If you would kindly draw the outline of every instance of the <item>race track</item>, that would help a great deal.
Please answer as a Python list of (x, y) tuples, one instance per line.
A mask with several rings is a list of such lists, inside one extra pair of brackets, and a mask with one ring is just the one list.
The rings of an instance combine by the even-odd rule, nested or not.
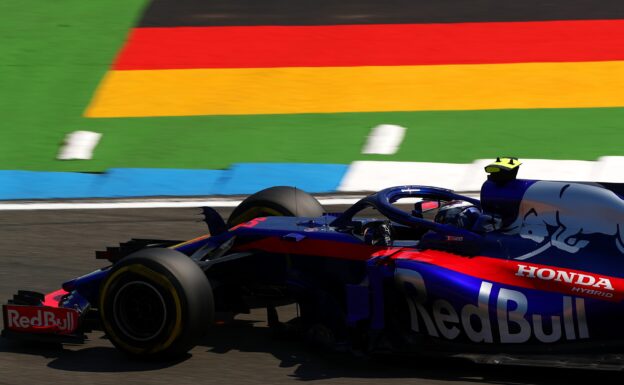
[[(132, 360), (115, 350), (100, 332), (91, 333), (87, 344), (78, 346), (50, 347), (0, 340), (0, 384), (177, 384), (277, 384), (322, 380), (323, 384), (471, 384), (477, 383), (510, 384), (609, 384), (621, 382), (622, 377), (612, 373), (588, 371), (475, 365), (467, 362), (446, 360), (420, 361), (403, 357), (364, 359), (349, 355), (316, 351), (297, 341), (286, 341), (273, 338), (266, 327), (263, 312), (257, 312), (239, 319), (232, 325), (217, 327), (187, 356), (175, 362), (142, 362)], [(197, 209), (118, 209), (112, 210), (23, 211), (0, 211), (0, 301), (5, 302), (19, 287), (48, 292), (56, 288), (64, 280), (88, 272), (104, 265), (102, 261), (95, 261), (93, 251), (132, 238), (156, 238), (187, 239), (206, 232)], [(334, 206), (332, 212), (341, 209)], [(227, 215), (229, 208), (221, 213)], [(285, 314), (293, 309), (284, 309)]]

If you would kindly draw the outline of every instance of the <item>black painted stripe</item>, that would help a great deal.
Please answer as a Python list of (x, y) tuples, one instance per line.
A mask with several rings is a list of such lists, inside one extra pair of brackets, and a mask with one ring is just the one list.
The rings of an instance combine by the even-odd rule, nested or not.
[(510, 21), (579, 20), (624, 18), (624, 0), (152, 0), (138, 26), (190, 26), (267, 25), (328, 25), (351, 24), (431, 23)]

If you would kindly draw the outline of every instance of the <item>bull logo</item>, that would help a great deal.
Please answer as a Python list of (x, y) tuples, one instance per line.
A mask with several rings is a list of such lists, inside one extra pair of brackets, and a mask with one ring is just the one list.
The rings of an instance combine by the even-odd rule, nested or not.
[(587, 235), (596, 234), (602, 234), (614, 237), (617, 248), (624, 255), (624, 201), (612, 191), (595, 185), (549, 181), (537, 181), (527, 189), (520, 204), (518, 216), (514, 222), (507, 230), (507, 234), (519, 234), (522, 238), (529, 239), (537, 243), (543, 243), (541, 247), (533, 252), (516, 258), (517, 259), (527, 259), (544, 251), (552, 246), (569, 253), (576, 253), (589, 244), (589, 240), (585, 239)]

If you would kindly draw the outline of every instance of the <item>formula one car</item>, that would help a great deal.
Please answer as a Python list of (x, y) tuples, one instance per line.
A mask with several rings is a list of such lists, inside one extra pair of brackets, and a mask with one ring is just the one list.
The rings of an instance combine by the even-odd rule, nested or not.
[[(203, 208), (210, 234), (188, 241), (135, 239), (96, 254), (112, 265), (63, 283), (62, 288), (47, 295), (21, 290), (3, 308), (4, 336), (61, 341), (84, 341), (86, 331), (101, 327), (114, 345), (123, 351), (139, 357), (163, 357), (185, 353), (200, 341), (216, 317), (249, 312), (252, 308), (267, 308), (269, 325), (333, 347), (363, 352), (409, 352), (461, 356), (484, 362), (498, 362), (565, 365), (586, 354), (601, 353), (603, 367), (623, 368), (619, 354), (624, 353), (624, 190), (622, 185), (550, 181), (520, 180), (516, 176), (520, 163), (516, 158), (499, 158), (485, 169), (490, 174), (482, 187), (480, 199), (460, 195), (446, 189), (424, 186), (392, 187), (367, 196), (342, 213), (326, 213), (314, 197), (292, 187), (272, 187), (245, 199), (225, 222), (213, 208)], [(281, 323), (274, 308), (294, 303), (299, 307), (298, 318)], [(403, 198), (411, 198), (410, 210), (404, 210), (396, 204)], [(373, 210), (377, 215), (361, 216)]]

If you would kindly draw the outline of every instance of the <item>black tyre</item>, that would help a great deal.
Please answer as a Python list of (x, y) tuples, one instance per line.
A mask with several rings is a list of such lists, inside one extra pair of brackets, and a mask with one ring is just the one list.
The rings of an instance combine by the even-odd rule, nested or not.
[(228, 226), (234, 226), (248, 221), (254, 218), (269, 216), (292, 216), (315, 217), (323, 215), (324, 211), (321, 205), (314, 197), (307, 193), (294, 187), (282, 186), (276, 186), (258, 192), (245, 199), (231, 214), (228, 221)]
[(162, 248), (154, 248), (139, 251), (123, 259), (113, 266), (108, 276), (101, 284), (99, 309), (104, 330), (113, 344), (121, 350), (135, 356), (150, 358), (176, 356), (186, 352), (196, 345), (203, 336), (213, 321), (214, 313), (214, 302), (210, 283), (198, 265), (187, 256), (174, 250)]

